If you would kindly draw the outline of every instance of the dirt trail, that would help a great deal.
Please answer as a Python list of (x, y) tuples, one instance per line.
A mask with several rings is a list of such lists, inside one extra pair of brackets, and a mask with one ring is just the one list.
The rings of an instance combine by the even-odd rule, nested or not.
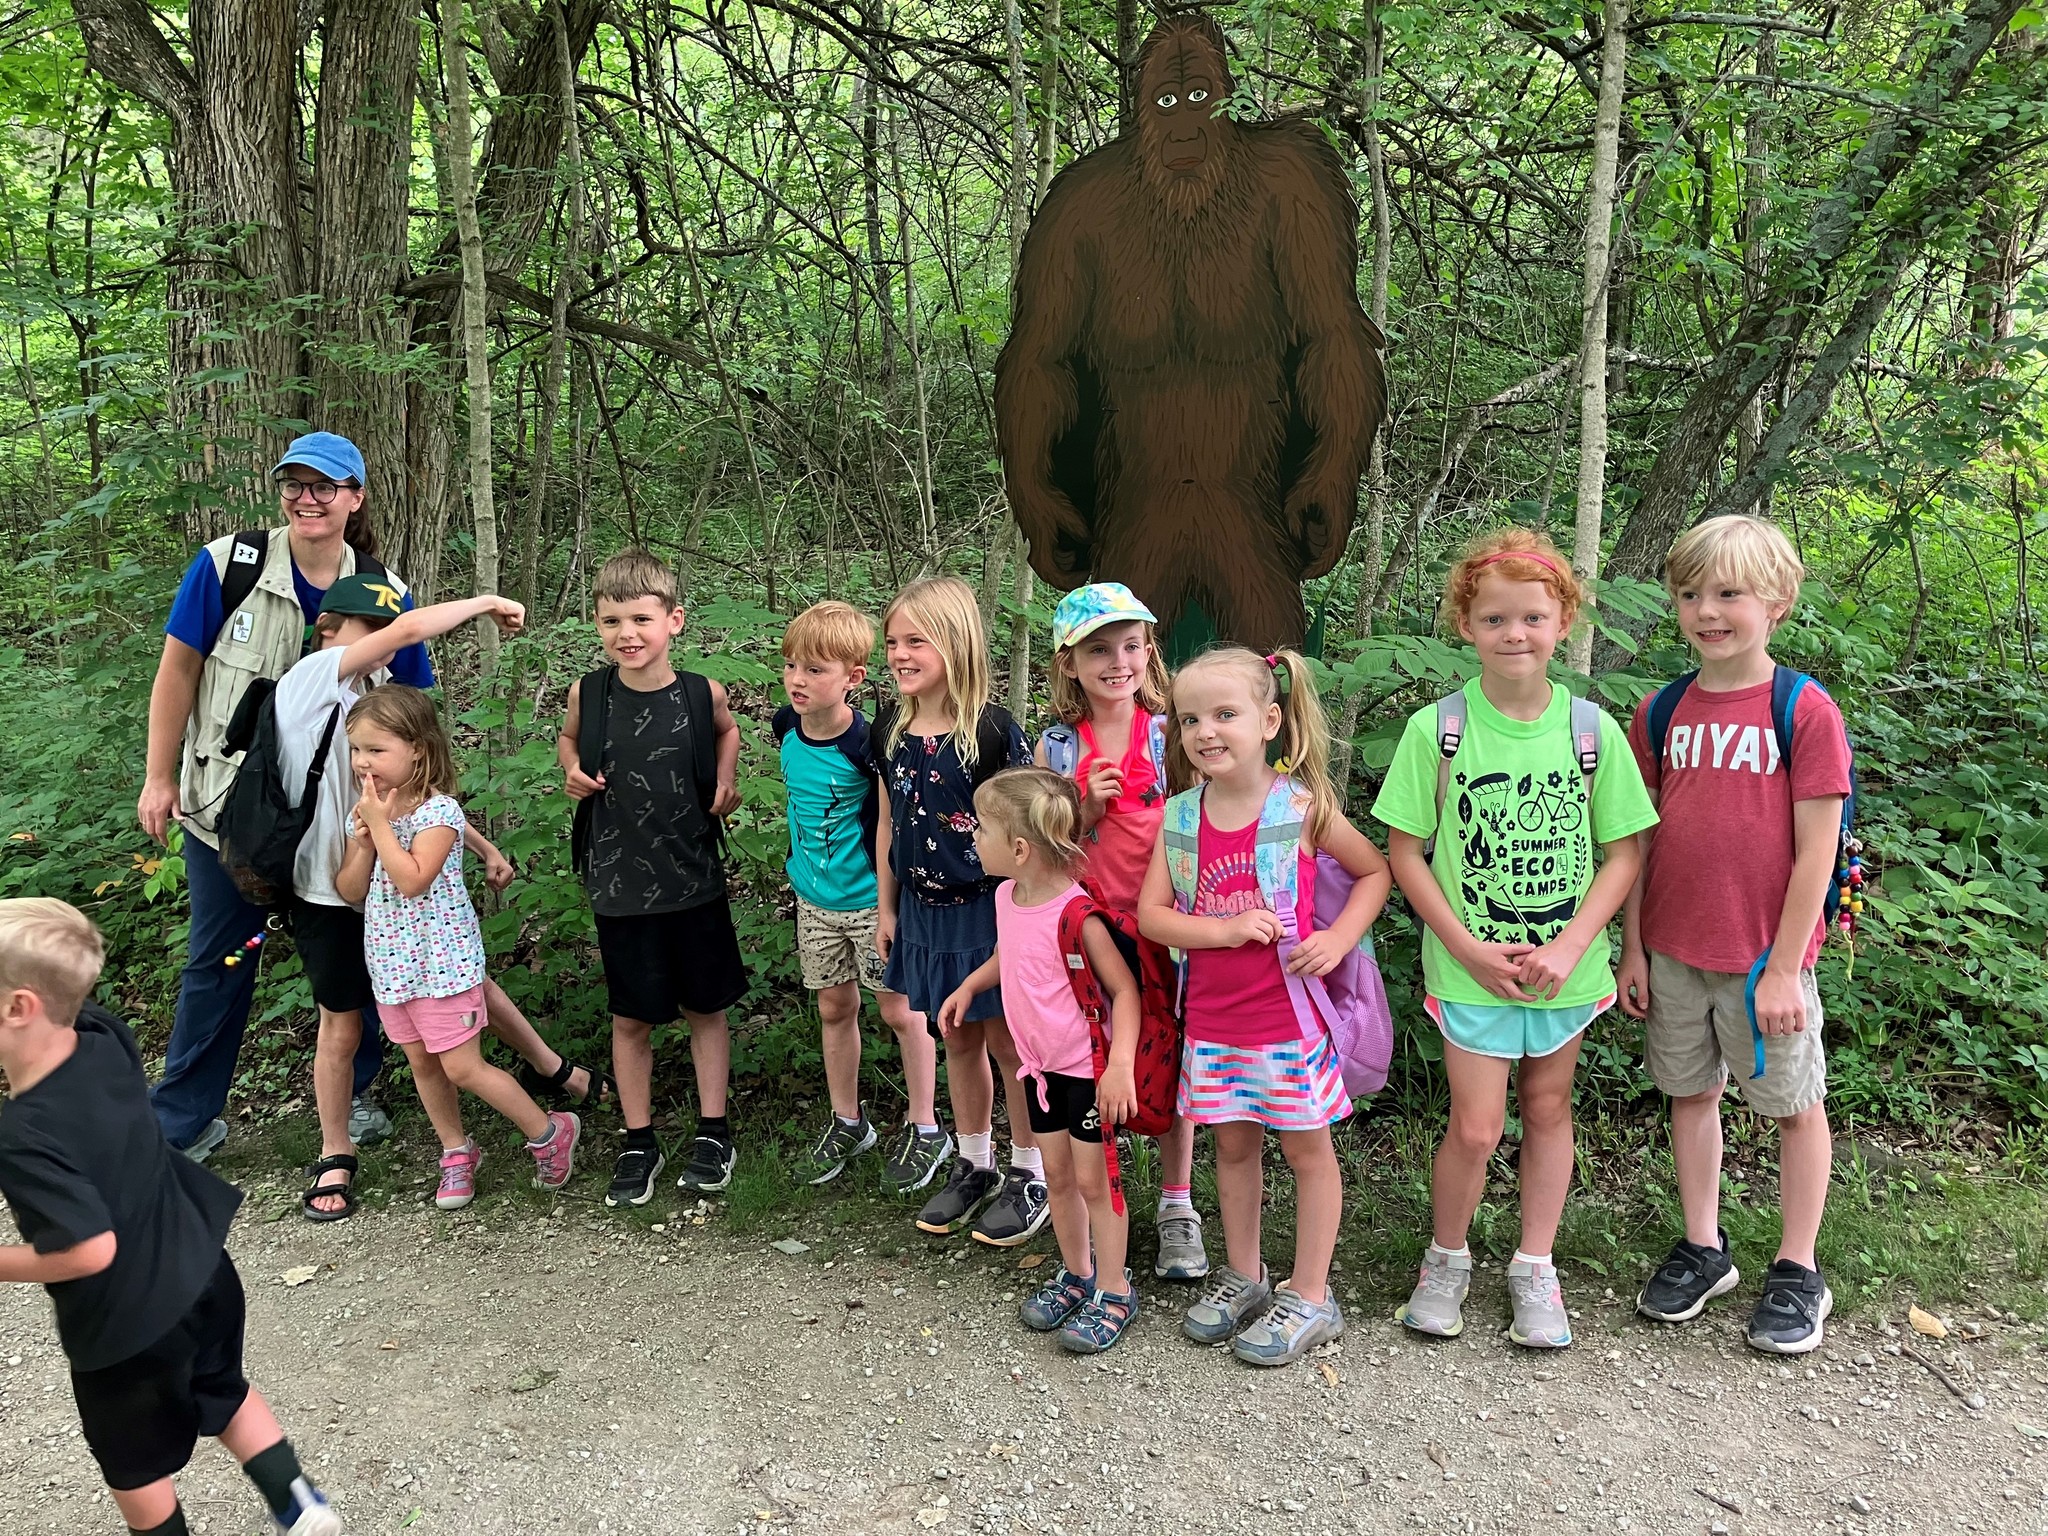
[[(232, 1240), (250, 1297), (250, 1368), (356, 1533), (987, 1532), (1513, 1532), (2048, 1531), (2048, 1359), (2037, 1331), (1994, 1323), (1983, 1342), (1919, 1343), (1982, 1408), (1955, 1397), (1872, 1322), (1833, 1330), (1823, 1352), (1783, 1367), (1744, 1348), (1738, 1327), (1754, 1288), (1689, 1332), (1655, 1331), (1581, 1280), (1578, 1346), (1557, 1357), (1514, 1350), (1488, 1326), (1442, 1346), (1406, 1338), (1379, 1306), (1353, 1305), (1349, 1336), (1322, 1361), (1260, 1373), (1178, 1335), (1179, 1289), (1146, 1286), (1142, 1323), (1105, 1361), (1078, 1360), (1016, 1326), (1017, 1258), (966, 1245), (881, 1257), (895, 1234), (836, 1235), (832, 1248), (791, 1255), (684, 1217), (654, 1232), (567, 1205), (547, 1220), (515, 1205), (459, 1215), (374, 1206), (336, 1229), (298, 1222), (274, 1190), (254, 1197)], [(68, 1536), (120, 1530), (78, 1433), (43, 1296), (18, 1285), (0, 1290), (0, 1530), (11, 1536)], [(183, 1484), (195, 1533), (254, 1536), (270, 1527), (222, 1451), (206, 1445)], [(1498, 1277), (1482, 1280), (1469, 1315), (1486, 1320), (1505, 1305)], [(312, 1280), (287, 1288), (285, 1273), (312, 1264)]]

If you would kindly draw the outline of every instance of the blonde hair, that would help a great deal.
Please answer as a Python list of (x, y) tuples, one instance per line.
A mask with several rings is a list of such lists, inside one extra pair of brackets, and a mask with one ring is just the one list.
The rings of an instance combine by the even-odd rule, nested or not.
[(1000, 827), (1006, 835), (1023, 838), (1056, 869), (1071, 874), (1082, 861), (1080, 798), (1073, 780), (1046, 768), (1015, 767), (1000, 771), (975, 790), (974, 803), (977, 816)]
[[(884, 632), (900, 612), (918, 629), (938, 653), (946, 670), (945, 691), (955, 722), (951, 737), (959, 761), (971, 773), (978, 761), (977, 728), (982, 713), (991, 700), (990, 663), (979, 609), (973, 588), (959, 578), (942, 576), (916, 579), (903, 588), (883, 613)], [(912, 709), (904, 707), (897, 709), (883, 750), (893, 754), (907, 730)]]
[(786, 628), (780, 647), (782, 657), (791, 661), (837, 661), (850, 668), (870, 662), (875, 644), (875, 625), (867, 615), (846, 602), (829, 600), (816, 603), (795, 616)]
[(416, 795), (422, 801), (436, 794), (454, 795), (458, 787), (451, 746), (431, 697), (415, 687), (390, 682), (363, 696), (350, 710), (346, 723), (351, 736), (358, 724), (367, 724), (388, 732), (413, 748), (417, 756), (413, 771), (401, 789), (407, 796)]
[[(1087, 695), (1078, 678), (1067, 673), (1065, 663), (1073, 658), (1078, 647), (1092, 637), (1092, 633), (1054, 652), (1048, 682), (1049, 707), (1056, 718), (1069, 725), (1090, 717)], [(1139, 621), (1148, 650), (1147, 665), (1135, 697), (1136, 707), (1149, 714), (1160, 714), (1166, 710), (1170, 683), (1153, 625)]]
[(0, 991), (27, 990), (37, 995), (50, 1019), (63, 1027), (73, 1024), (104, 966), (104, 944), (98, 929), (83, 913), (59, 899), (38, 897), (0, 900)]
[(1779, 527), (1764, 519), (1744, 514), (1729, 514), (1705, 520), (1681, 535), (1673, 544), (1664, 562), (1664, 582), (1674, 599), (1680, 588), (1698, 589), (1715, 576), (1753, 591), (1767, 603), (1795, 604), (1806, 569), (1794, 546)]
[(593, 601), (630, 602), (637, 597), (650, 596), (659, 601), (666, 613), (678, 607), (675, 576), (668, 564), (643, 548), (630, 547), (610, 557), (597, 572), (593, 585)]
[(1585, 590), (1566, 559), (1546, 536), (1531, 529), (1512, 525), (1475, 536), (1465, 547), (1460, 559), (1447, 572), (1444, 593), (1444, 617), (1455, 626), (1467, 618), (1483, 574), (1491, 571), (1510, 581), (1541, 583), (1561, 605), (1560, 634), (1570, 631), (1585, 600)]
[[(1229, 669), (1241, 677), (1257, 707), (1278, 703), (1281, 713), (1280, 739), (1284, 771), (1311, 794), (1312, 802), (1305, 835), (1317, 845), (1341, 806), (1330, 770), (1330, 729), (1306, 658), (1287, 648), (1266, 657), (1241, 647), (1221, 647), (1198, 654), (1174, 675), (1173, 688), (1176, 693), (1190, 676), (1205, 670)], [(1180, 744), (1179, 711), (1169, 706), (1166, 728), (1166, 749), (1170, 792), (1179, 793), (1198, 779), (1190, 756)]]

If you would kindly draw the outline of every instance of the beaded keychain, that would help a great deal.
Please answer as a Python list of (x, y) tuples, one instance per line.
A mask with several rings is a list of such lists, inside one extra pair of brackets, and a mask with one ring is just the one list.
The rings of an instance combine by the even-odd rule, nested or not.
[(1842, 842), (1841, 862), (1835, 874), (1835, 880), (1838, 905), (1837, 922), (1849, 946), (1846, 976), (1852, 980), (1855, 955), (1854, 943), (1858, 919), (1864, 908), (1865, 873), (1860, 855), (1863, 846), (1860, 840), (1852, 836)]

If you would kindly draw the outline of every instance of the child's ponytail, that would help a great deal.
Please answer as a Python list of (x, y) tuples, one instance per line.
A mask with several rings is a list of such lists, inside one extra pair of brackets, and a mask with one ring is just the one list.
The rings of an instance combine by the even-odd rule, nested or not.
[(1282, 715), (1280, 743), (1283, 755), (1279, 767), (1310, 792), (1314, 803), (1306, 826), (1310, 839), (1319, 845), (1332, 817), (1341, 811), (1330, 770), (1331, 738), (1327, 714), (1322, 707), (1308, 661), (1296, 651), (1284, 648), (1264, 659), (1272, 671)]

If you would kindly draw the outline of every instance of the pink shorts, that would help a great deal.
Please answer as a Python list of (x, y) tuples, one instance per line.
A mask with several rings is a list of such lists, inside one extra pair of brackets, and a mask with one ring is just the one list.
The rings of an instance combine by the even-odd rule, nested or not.
[(442, 998), (421, 998), (401, 1003), (378, 1003), (377, 1011), (385, 1037), (402, 1044), (420, 1044), (431, 1054), (439, 1056), (474, 1039), (487, 1026), (483, 986), (478, 986), (461, 993)]

